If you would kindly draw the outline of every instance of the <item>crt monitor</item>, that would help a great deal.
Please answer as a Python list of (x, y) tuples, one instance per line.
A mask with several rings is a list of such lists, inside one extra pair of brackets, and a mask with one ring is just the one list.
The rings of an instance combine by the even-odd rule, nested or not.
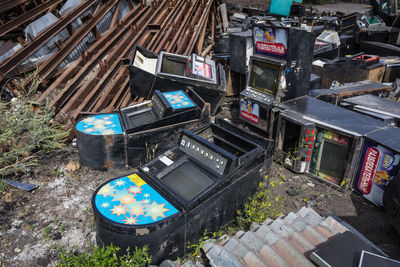
[(163, 182), (185, 201), (189, 202), (192, 200), (207, 188), (213, 184), (214, 180), (197, 166), (190, 161), (185, 161), (185, 162), (171, 172), (170, 172), (162, 178), (161, 178)]
[(250, 87), (271, 95), (275, 97), (278, 89), (279, 83), (279, 78), (281, 71), (281, 65), (277, 64), (253, 57), (252, 56), (251, 63), (251, 67), (249, 75), (249, 79), (248, 86)]
[(350, 138), (337, 133), (326, 130), (320, 130), (318, 132), (314, 150), (312, 158), (312, 162), (310, 168), (312, 173), (335, 184), (339, 185), (343, 179), (347, 164), (348, 159), (350, 152)]

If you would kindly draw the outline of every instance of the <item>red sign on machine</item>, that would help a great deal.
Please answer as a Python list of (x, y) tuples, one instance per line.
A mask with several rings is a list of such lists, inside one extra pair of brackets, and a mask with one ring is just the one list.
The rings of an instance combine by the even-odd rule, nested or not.
[(279, 43), (266, 42), (262, 41), (257, 41), (256, 44), (257, 50), (268, 53), (270, 53), (278, 55), (285, 55), (286, 51), (285, 47), (283, 44)]
[(241, 111), (241, 116), (246, 119), (254, 123), (258, 124), (258, 116), (257, 116), (254, 114), (248, 112), (244, 110)]
[(379, 158), (380, 154), (378, 150), (372, 147), (370, 147), (367, 151), (365, 158), (365, 161), (363, 166), (361, 175), (359, 181), (358, 187), (360, 191), (364, 194), (368, 194), (370, 193), (374, 177), (375, 172), (379, 161)]

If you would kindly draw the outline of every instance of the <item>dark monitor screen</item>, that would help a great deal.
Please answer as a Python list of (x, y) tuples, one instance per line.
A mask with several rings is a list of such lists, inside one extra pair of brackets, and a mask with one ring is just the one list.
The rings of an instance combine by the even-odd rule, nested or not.
[(147, 124), (153, 122), (157, 119), (155, 115), (152, 111), (153, 110), (150, 110), (140, 113), (129, 115), (128, 116), (132, 128)]
[(184, 58), (165, 55), (162, 59), (161, 72), (164, 73), (181, 76), (185, 76), (186, 70), (186, 61)]
[(280, 66), (274, 65), (263, 61), (253, 60), (252, 63), (252, 69), (251, 69), (249, 85), (251, 87), (272, 95), (275, 97), (278, 86), (278, 82), (280, 71)]
[(187, 161), (161, 179), (166, 184), (181, 197), (186, 201), (189, 201), (193, 199), (214, 182), (215, 181), (205, 173), (201, 171), (198, 167), (191, 162)]
[(345, 170), (346, 163), (349, 151), (349, 146), (330, 141), (331, 140), (324, 139), (324, 141), (320, 151), (319, 159), (317, 165), (317, 169), (324, 174), (337, 178), (342, 178), (344, 174)]
[(291, 122), (293, 121), (285, 120), (286, 125), (285, 130), (283, 145), (282, 150), (283, 151), (287, 153), (290, 153), (298, 149), (299, 149), (299, 140), (301, 132), (301, 125)]

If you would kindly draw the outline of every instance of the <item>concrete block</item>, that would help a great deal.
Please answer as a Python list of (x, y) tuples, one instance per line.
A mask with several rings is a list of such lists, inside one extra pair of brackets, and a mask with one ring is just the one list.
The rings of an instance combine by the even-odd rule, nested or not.
[(177, 265), (175, 265), (173, 261), (169, 260), (165, 260), (158, 266), (161, 267), (177, 267)]
[(325, 222), (333, 228), (340, 233), (342, 233), (346, 231), (348, 231), (348, 229), (343, 225), (333, 218), (334, 217), (328, 216), (325, 221)]
[(296, 215), (295, 214), (296, 218), (292, 218), (292, 221), (289, 223), (288, 221), (287, 223), (291, 225), (296, 231), (302, 231), (310, 225), (308, 223), (303, 217)]
[(249, 252), (243, 257), (243, 261), (244, 261), (246, 266), (253, 267), (267, 267), (267, 265), (266, 265), (259, 259), (255, 253), (251, 252)]
[(245, 234), (245, 231), (241, 230), (237, 232), (234, 236), (235, 238), (239, 239), (241, 236)]
[(261, 238), (264, 239), (264, 236), (272, 230), (266, 225), (264, 224), (259, 228), (258, 228), (254, 233)]
[(285, 261), (289, 264), (293, 266), (300, 267), (310, 267), (314, 266), (302, 253), (297, 250), (290, 244), (285, 240), (281, 239), (274, 244), (273, 247)]
[(318, 232), (311, 226), (309, 226), (301, 232), (302, 236), (306, 237), (314, 246), (316, 246), (321, 243), (327, 241), (327, 238), (326, 238)]
[(303, 236), (298, 232), (294, 232), (288, 239), (288, 240), (296, 249), (302, 253), (304, 253), (311, 250), (315, 248), (315, 247), (307, 238)]
[(243, 267), (243, 266), (232, 254), (222, 247), (221, 247), (217, 245), (213, 245), (213, 246), (206, 255), (209, 260), (209, 264), (214, 267), (224, 267), (228, 266), (233, 267)]
[(239, 240), (235, 238), (231, 238), (224, 246), (225, 249), (234, 255), (235, 255), (238, 260), (241, 260), (250, 250), (242, 244)]
[(253, 222), (250, 226), (250, 231), (256, 231), (261, 225), (261, 224)]
[(182, 266), (183, 267), (198, 267), (193, 261), (189, 260), (185, 262)]
[(268, 266), (285, 267), (289, 267), (290, 265), (271, 247), (267, 245), (265, 245), (259, 252), (263, 260), (267, 265)]

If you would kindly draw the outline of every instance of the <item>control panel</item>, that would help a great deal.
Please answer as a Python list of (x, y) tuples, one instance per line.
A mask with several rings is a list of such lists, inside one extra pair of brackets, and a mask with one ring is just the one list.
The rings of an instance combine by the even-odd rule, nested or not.
[(267, 94), (258, 90), (252, 89), (251, 87), (247, 87), (241, 94), (243, 96), (245, 96), (266, 104), (272, 104), (274, 101), (275, 100), (273, 96), (269, 94)]
[(306, 161), (308, 164), (310, 161), (316, 137), (316, 130), (315, 126), (306, 126), (305, 128), (304, 126), (304, 131), (301, 141), (302, 139), (302, 149), (299, 150), (299, 156), (301, 161)]
[(165, 105), (163, 104), (157, 91), (156, 92), (153, 96), (152, 101), (153, 106), (155, 111), (160, 118), (163, 117), (166, 109)]
[(180, 149), (186, 153), (199, 161), (205, 165), (219, 174), (223, 176), (223, 174), (228, 162), (228, 160), (202, 144), (185, 135), (183, 135), (179, 145)]
[(202, 79), (215, 81), (215, 62), (206, 58), (201, 57), (195, 54), (192, 54), (192, 55), (188, 60), (186, 64), (186, 71), (185, 76), (194, 78), (198, 78)]

